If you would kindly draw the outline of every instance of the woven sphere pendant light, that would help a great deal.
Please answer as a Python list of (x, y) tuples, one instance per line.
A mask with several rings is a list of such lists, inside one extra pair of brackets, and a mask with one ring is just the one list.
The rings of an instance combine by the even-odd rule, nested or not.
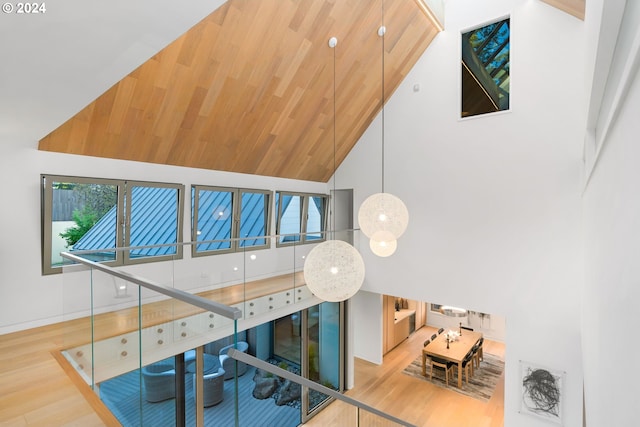
[[(360, 288), (364, 280), (365, 271), (364, 262), (359, 252), (349, 243), (339, 240), (332, 239), (318, 244), (310, 251), (305, 260), (303, 269), (304, 277), (307, 286), (314, 295), (326, 301), (335, 302), (343, 301), (353, 296)], [(335, 190), (335, 55), (334, 50), (334, 179), (334, 192)], [(335, 49), (338, 40), (333, 36), (329, 41), (329, 46)]]
[(368, 197), (359, 208), (358, 217), (359, 226), (363, 234), (370, 238), (377, 232), (382, 231), (386, 231), (392, 234), (395, 239), (399, 238), (407, 228), (409, 217), (408, 211), (401, 199), (389, 193), (377, 193)]
[(304, 277), (307, 285), (314, 295), (326, 301), (335, 302), (343, 301), (353, 296), (360, 288), (364, 280), (365, 269), (363, 260), (360, 254), (352, 245), (340, 240), (329, 240), (319, 244), (307, 255), (304, 266)]
[(387, 257), (391, 255), (396, 252), (397, 246), (397, 240), (390, 232), (386, 231), (377, 231), (370, 239), (370, 248), (374, 254), (380, 257)]

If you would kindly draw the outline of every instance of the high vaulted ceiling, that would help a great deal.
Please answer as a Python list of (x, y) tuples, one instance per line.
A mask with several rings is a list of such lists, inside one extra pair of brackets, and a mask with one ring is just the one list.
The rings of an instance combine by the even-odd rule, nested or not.
[(542, 1), (560, 9), (584, 21), (585, 16), (586, 0), (542, 0)]
[[(40, 141), (38, 149), (67, 153), (325, 182), (350, 151), (381, 108), (383, 64), (385, 99), (389, 97), (439, 31), (416, 0), (384, 0), (384, 10), (381, 0), (230, 0), (121, 80), (87, 106)], [(384, 39), (384, 63), (382, 55), (383, 41), (376, 33), (383, 22), (387, 29)], [(334, 50), (327, 45), (332, 36), (339, 40)]]

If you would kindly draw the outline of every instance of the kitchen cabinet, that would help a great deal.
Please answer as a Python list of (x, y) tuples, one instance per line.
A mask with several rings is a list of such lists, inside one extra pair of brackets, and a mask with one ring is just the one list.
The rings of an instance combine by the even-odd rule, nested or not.
[[(413, 332), (421, 327), (425, 324), (425, 304), (422, 302), (407, 300), (405, 304), (401, 303), (401, 299), (397, 297), (388, 295), (383, 295), (383, 354), (385, 354), (409, 337)], [(396, 303), (398, 303), (398, 307), (396, 309)]]

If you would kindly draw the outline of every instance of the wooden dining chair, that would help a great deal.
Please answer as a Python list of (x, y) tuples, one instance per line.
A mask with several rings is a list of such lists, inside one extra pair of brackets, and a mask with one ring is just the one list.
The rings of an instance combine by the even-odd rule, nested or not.
[(424, 340), (423, 347), (425, 347), (432, 341), (428, 339), (425, 341)]
[(484, 339), (482, 336), (478, 341), (473, 347), (472, 349), (473, 353), (473, 361), (476, 368), (479, 368), (480, 363), (483, 359), (483, 343)]
[(431, 337), (431, 341), (433, 341), (437, 338), (437, 334), (433, 334)]
[[(470, 374), (470, 370), (472, 376), (473, 374), (474, 353), (472, 348), (467, 354), (463, 360), (461, 366), (462, 364), (462, 372), (457, 372), (458, 375), (463, 375), (464, 373), (463, 379), (464, 377), (467, 384), (468, 384)], [(458, 367), (458, 365), (454, 363), (453, 367)]]
[(440, 328), (438, 331), (438, 335), (442, 333), (444, 330), (444, 328)]
[(434, 368), (436, 367), (444, 369), (445, 373), (445, 382), (448, 387), (449, 374), (455, 364), (452, 362), (442, 359), (435, 357), (431, 357), (430, 367), (431, 367), (430, 375), (430, 379), (432, 382)]

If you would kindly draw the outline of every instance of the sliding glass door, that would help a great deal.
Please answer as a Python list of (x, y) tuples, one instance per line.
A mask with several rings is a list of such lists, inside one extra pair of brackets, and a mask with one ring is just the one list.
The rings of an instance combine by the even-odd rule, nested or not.
[[(326, 302), (303, 311), (303, 328), (306, 332), (305, 337), (305, 345), (303, 349), (305, 364), (304, 369), (307, 378), (317, 383), (334, 390), (342, 390), (343, 379), (342, 334), (342, 303)], [(313, 413), (329, 403), (329, 396), (303, 387), (303, 419), (311, 417)]]
[(278, 319), (274, 321), (274, 333), (273, 356), (279, 361), (284, 362), (283, 367), (287, 364), (291, 364), (295, 366), (299, 369), (301, 365), (301, 348), (302, 344), (301, 323), (301, 318), (302, 312), (297, 312), (290, 315)]
[[(343, 353), (344, 329), (343, 325), (344, 313), (343, 303), (324, 302), (320, 304), (273, 321), (273, 356), (279, 366), (298, 372), (302, 376), (331, 389), (341, 392), (344, 388), (344, 373)], [(327, 405), (330, 401), (329, 396), (302, 386), (302, 414), (302, 423), (312, 417), (315, 412)]]

